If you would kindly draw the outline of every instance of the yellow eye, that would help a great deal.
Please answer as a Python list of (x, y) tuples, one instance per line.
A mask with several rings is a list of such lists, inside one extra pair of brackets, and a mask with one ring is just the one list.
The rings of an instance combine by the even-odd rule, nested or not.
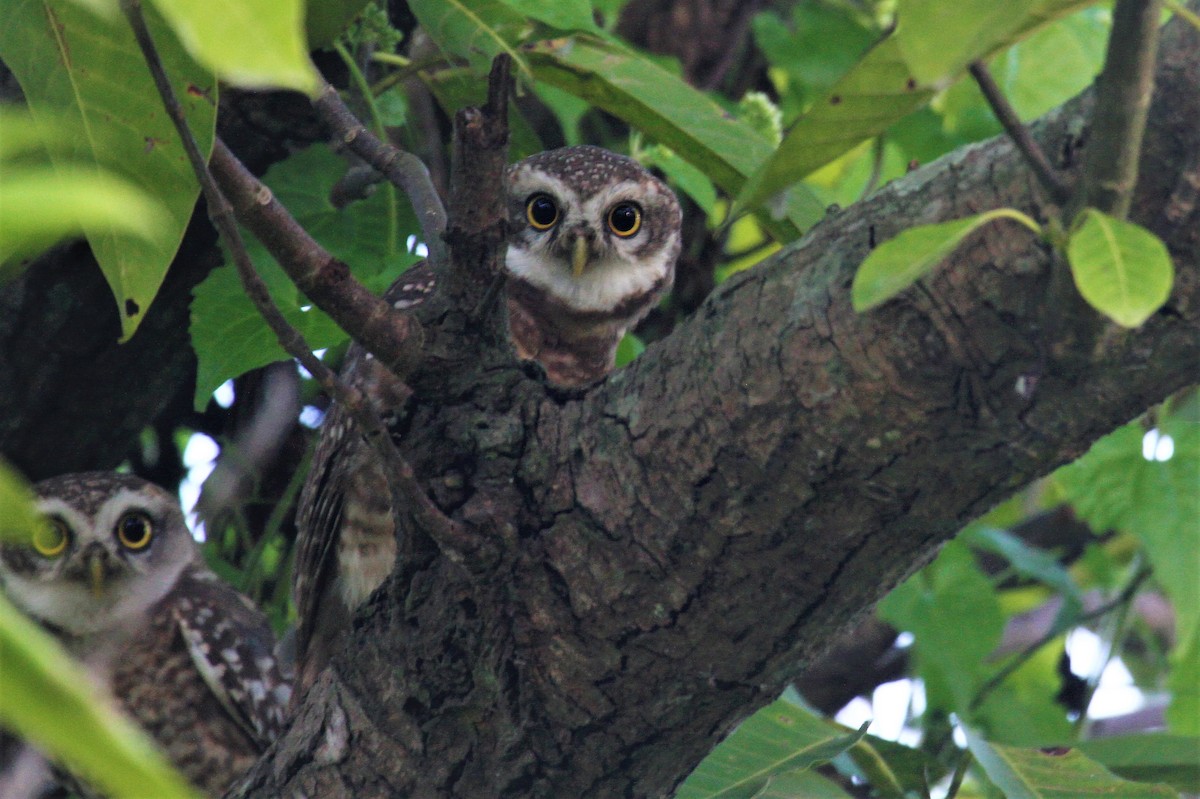
[(32, 547), (42, 556), (48, 558), (56, 558), (64, 552), (69, 541), (69, 531), (67, 525), (62, 519), (55, 517), (46, 518), (46, 523), (34, 531), (32, 539)]
[(133, 511), (125, 514), (119, 519), (116, 528), (116, 534), (119, 541), (123, 546), (132, 551), (140, 551), (149, 546), (153, 536), (153, 526), (151, 520), (143, 511)]
[(557, 204), (549, 195), (539, 193), (533, 195), (527, 200), (526, 209), (528, 221), (533, 228), (540, 231), (547, 230), (555, 225), (559, 218), (559, 212)]
[(640, 228), (642, 219), (642, 213), (639, 206), (630, 202), (623, 202), (615, 205), (610, 209), (607, 220), (610, 230), (616, 235), (623, 238), (627, 238), (636, 234)]

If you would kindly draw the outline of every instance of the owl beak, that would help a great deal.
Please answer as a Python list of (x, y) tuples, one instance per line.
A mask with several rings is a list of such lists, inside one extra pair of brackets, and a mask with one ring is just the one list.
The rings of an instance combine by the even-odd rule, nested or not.
[(89, 568), (90, 583), (91, 591), (94, 597), (99, 598), (103, 595), (105, 586), (105, 569), (103, 559), (103, 554), (99, 552), (95, 552), (91, 554), (88, 562)]
[(579, 278), (583, 274), (589, 258), (589, 244), (587, 240), (584, 236), (577, 236), (574, 240), (572, 254), (572, 270), (574, 278)]

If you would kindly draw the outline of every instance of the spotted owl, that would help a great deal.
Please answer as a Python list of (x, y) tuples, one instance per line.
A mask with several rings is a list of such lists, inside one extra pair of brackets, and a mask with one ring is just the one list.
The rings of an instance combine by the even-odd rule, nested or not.
[[(551, 383), (564, 387), (586, 386), (612, 371), (620, 338), (648, 313), (672, 283), (681, 244), (681, 209), (672, 189), (631, 159), (594, 146), (573, 146), (540, 153), (513, 164), (507, 171), (508, 246), (505, 262), (505, 293), (510, 341), (518, 358), (538, 362)], [(348, 416), (336, 405), (326, 420), (298, 509), (299, 536), (293, 586), (299, 618), (297, 652), (300, 686), (307, 686), (326, 662), (339, 632), (345, 629), (353, 612), (391, 571), (395, 559), (396, 539), (386, 481), (377, 461)], [(351, 347), (342, 376), (360, 388), (384, 416), (403, 402), (394, 379), (358, 347)], [(436, 289), (435, 276), (424, 264), (407, 271), (384, 295), (397, 309), (413, 308)]]
[[(290, 676), (273, 655), (274, 639), (265, 617), (247, 600), (206, 567), (175, 499), (164, 490), (137, 477), (107, 472), (68, 474), (36, 484), (37, 506), (51, 523), (26, 542), (0, 544), (0, 585), (10, 599), (62, 642), (129, 715), (145, 729), (180, 771), (207, 795), (218, 796), (253, 763), (282, 730), (291, 694)], [(66, 776), (65, 781), (92, 796), (92, 792)]]

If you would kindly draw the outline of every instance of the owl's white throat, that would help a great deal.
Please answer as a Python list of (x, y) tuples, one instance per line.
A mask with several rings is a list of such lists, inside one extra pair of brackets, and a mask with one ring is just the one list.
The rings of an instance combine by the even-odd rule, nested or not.
[(610, 311), (627, 298), (649, 292), (662, 282), (669, 274), (673, 266), (669, 253), (661, 250), (644, 260), (633, 263), (614, 255), (589, 262), (581, 275), (576, 278), (572, 273), (571, 263), (546, 253), (517, 248), (510, 245), (506, 257), (506, 267), (509, 273), (545, 291), (561, 303), (577, 311), (600, 312)]

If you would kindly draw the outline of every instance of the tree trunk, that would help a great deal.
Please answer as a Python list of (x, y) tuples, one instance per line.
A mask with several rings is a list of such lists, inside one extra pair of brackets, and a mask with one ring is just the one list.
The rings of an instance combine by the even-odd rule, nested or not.
[[(1200, 209), (1200, 41), (1195, 30), (1174, 23), (1165, 34), (1133, 218), (1166, 240), (1177, 272), (1169, 303), (1136, 331), (1102, 324), (1072, 296), (1053, 296), (1051, 270), (1066, 268), (1024, 229), (1001, 221), (976, 235), (931, 277), (875, 311), (859, 315), (850, 308), (848, 285), (870, 248), (908, 227), (1011, 205), (1043, 221), (1054, 212), (1008, 141), (1000, 139), (959, 150), (831, 216), (795, 245), (720, 286), (694, 316), (631, 365), (587, 392), (556, 392), (517, 364), (424, 369), (410, 379), (415, 392), (397, 424), (400, 444), (430, 494), (447, 513), (499, 547), (499, 561), (464, 569), (418, 531), (404, 541), (398, 570), (358, 615), (350, 641), (312, 688), (291, 729), (245, 781), (238, 796), (589, 797), (665, 796), (741, 718), (776, 697), (829, 643), (967, 522), (1027, 483), (1083, 453), (1095, 439), (1196, 379), (1200, 354)], [(1069, 182), (1077, 180), (1092, 99), (1088, 94), (1041, 121), (1034, 133)]]

